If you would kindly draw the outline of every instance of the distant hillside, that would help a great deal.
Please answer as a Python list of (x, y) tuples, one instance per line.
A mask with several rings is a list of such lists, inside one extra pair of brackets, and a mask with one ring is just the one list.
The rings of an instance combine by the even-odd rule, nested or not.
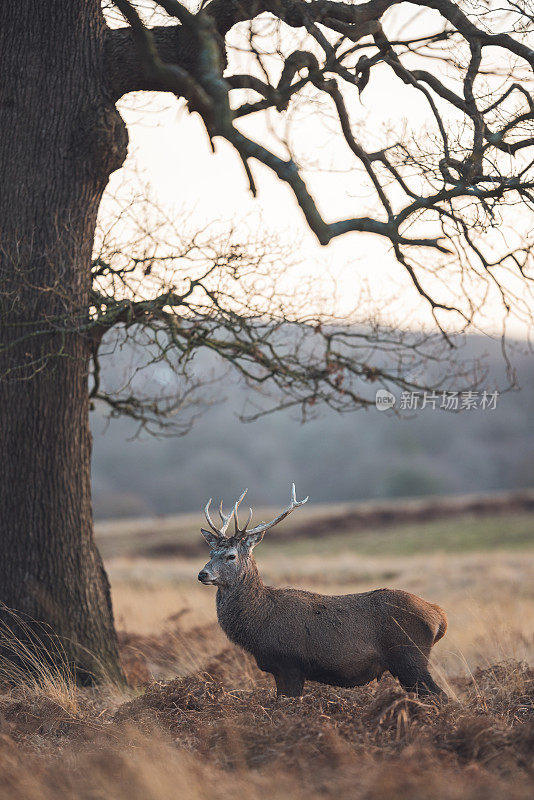
[[(295, 481), (299, 496), (309, 494), (312, 502), (348, 502), (364, 499), (407, 497), (523, 488), (534, 485), (534, 364), (531, 357), (517, 355), (514, 360), (522, 390), (501, 395), (495, 410), (468, 410), (455, 414), (433, 409), (417, 410), (409, 420), (371, 409), (341, 416), (325, 409), (318, 419), (302, 425), (288, 412), (280, 412), (248, 425), (236, 419), (246, 400), (246, 391), (231, 376), (210, 393), (227, 399), (209, 408), (186, 437), (156, 439), (145, 434), (132, 440), (137, 428), (130, 420), (120, 419), (107, 423), (105, 409), (97, 408), (93, 415), (93, 486), (95, 513), (98, 518), (198, 511), (210, 496), (230, 501), (248, 485), (250, 500), (255, 506), (280, 505), (289, 495), (290, 482)], [(503, 373), (502, 357), (496, 344), (472, 336), (468, 347), (474, 354), (489, 353), (488, 389), (493, 389), (495, 377)], [(197, 373), (211, 369), (209, 359), (198, 359)]]
[[(331, 553), (353, 548), (355, 552), (379, 555), (396, 553), (444, 551), (457, 552), (534, 547), (534, 490), (485, 494), (370, 501), (338, 504), (308, 504), (269, 532), (269, 549), (282, 547), (286, 556), (310, 549), (314, 554), (325, 550)], [(116, 557), (143, 558), (200, 557), (206, 553), (206, 541), (197, 533), (202, 514), (199, 508), (194, 513), (160, 516), (113, 519), (97, 522), (95, 530), (100, 552), (105, 560)], [(256, 519), (271, 519), (277, 514), (278, 508), (256, 508)]]

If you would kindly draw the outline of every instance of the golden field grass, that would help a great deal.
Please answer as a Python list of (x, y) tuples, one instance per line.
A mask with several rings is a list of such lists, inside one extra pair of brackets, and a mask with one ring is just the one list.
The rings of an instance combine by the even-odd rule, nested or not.
[[(354, 531), (311, 539), (267, 538), (255, 552), (265, 581), (275, 585), (292, 585), (330, 593), (361, 591), (382, 586), (405, 588), (445, 607), (450, 622), (447, 634), (435, 648), (430, 670), (451, 696), (450, 704), (440, 707), (405, 694), (392, 677), (351, 691), (307, 683), (304, 698), (276, 700), (270, 677), (258, 671), (252, 659), (228, 643), (216, 623), (214, 589), (197, 584), (196, 575), (206, 559), (196, 547), (189, 555), (156, 557), (139, 554), (142, 541), (129, 551), (126, 538), (108, 550), (107, 560), (124, 665), (132, 688), (65, 689), (60, 686), (19, 686), (0, 693), (0, 798), (19, 800), (123, 800), (266, 798), (320, 800), (346, 796), (360, 800), (531, 798), (534, 791), (534, 672), (528, 665), (534, 665), (534, 515), (522, 513), (481, 518), (472, 516)], [(199, 517), (189, 520), (191, 539), (198, 536)]]

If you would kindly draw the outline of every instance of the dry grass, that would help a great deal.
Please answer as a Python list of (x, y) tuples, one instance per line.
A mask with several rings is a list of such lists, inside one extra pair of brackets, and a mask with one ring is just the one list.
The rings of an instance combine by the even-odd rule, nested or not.
[[(78, 712), (78, 693), (63, 645), (58, 637), (50, 634), (45, 626), (28, 625), (24, 617), (0, 603), (4, 617), (0, 622), (0, 638), (2, 645), (2, 651), (0, 655), (0, 679), (4, 686), (18, 686), (20, 693), (24, 693), (31, 700), (38, 698), (49, 700), (68, 715), (76, 716)], [(54, 658), (50, 659), (43, 658), (48, 647), (52, 653)], [(25, 634), (25, 642), (14, 632), (22, 630)]]
[[(458, 700), (440, 707), (405, 694), (392, 678), (350, 691), (310, 684), (304, 698), (276, 700), (268, 678), (257, 670), (250, 657), (228, 646), (203, 671), (168, 682), (150, 682), (144, 692), (129, 700), (98, 691), (80, 690), (79, 713), (74, 718), (46, 697), (4, 695), (0, 703), (0, 799), (25, 800), (80, 798), (91, 800), (163, 800), (167, 798), (288, 798), (334, 798), (347, 795), (357, 799), (422, 798), (530, 798), (532, 794), (534, 671), (514, 661), (476, 671), (472, 678), (453, 680)], [(159, 648), (158, 637), (145, 637), (145, 649)], [(130, 662), (130, 676), (138, 679), (139, 670)]]
[(454, 699), (443, 708), (405, 694), (390, 676), (363, 688), (345, 690), (308, 683), (304, 698), (275, 700), (271, 678), (258, 671), (252, 659), (229, 644), (215, 622), (214, 591), (194, 581), (203, 559), (145, 559), (120, 556), (109, 561), (124, 664), (132, 689), (122, 696), (110, 688), (75, 690), (75, 708), (63, 701), (61, 684), (24, 687), (0, 694), (0, 800), (175, 800), (220, 800), (272, 798), (276, 800), (336, 800), (343, 795), (359, 800), (486, 800), (526, 800), (534, 795), (534, 671), (526, 665), (534, 663), (534, 554), (532, 550), (489, 553), (363, 556), (338, 546), (318, 556), (310, 552), (288, 554), (264, 544), (258, 551), (262, 572), (271, 583), (306, 586), (332, 593), (364, 590), (383, 585), (404, 587), (446, 607), (450, 630), (436, 648), (432, 669)]

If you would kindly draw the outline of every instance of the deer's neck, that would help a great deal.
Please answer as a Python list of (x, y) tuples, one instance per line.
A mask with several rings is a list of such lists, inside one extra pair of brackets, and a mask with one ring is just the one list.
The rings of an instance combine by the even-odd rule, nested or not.
[(260, 599), (265, 591), (265, 587), (261, 578), (255, 561), (251, 558), (247, 568), (242, 574), (237, 582), (231, 586), (219, 586), (217, 593), (217, 604), (222, 603), (225, 605), (240, 605), (256, 597)]
[(239, 582), (230, 587), (218, 587), (216, 600), (218, 621), (230, 640), (250, 651), (254, 653), (257, 636), (269, 614), (268, 604), (268, 593), (259, 574), (256, 564), (253, 561)]

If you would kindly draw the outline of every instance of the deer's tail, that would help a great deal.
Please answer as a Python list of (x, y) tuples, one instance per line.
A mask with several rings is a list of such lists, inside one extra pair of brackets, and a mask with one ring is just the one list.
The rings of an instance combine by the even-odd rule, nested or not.
[(438, 641), (445, 635), (448, 625), (447, 617), (445, 611), (439, 606), (435, 604), (432, 604), (433, 608), (438, 612), (440, 619), (437, 631), (435, 635), (433, 645)]

